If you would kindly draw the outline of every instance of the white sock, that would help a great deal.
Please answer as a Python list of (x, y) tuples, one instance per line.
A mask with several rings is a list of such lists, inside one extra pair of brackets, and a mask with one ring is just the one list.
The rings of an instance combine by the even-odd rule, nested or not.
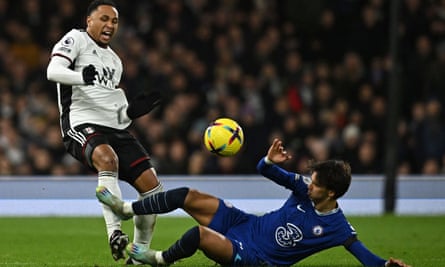
[[(98, 186), (104, 186), (114, 195), (122, 199), (122, 194), (120, 188), (118, 184), (118, 173), (110, 171), (100, 171), (98, 174)], [(121, 221), (106, 204), (102, 204), (102, 210), (103, 216), (105, 220), (108, 237), (108, 240), (111, 236), (115, 230), (121, 230)]]
[(125, 214), (129, 214), (134, 215), (134, 211), (132, 207), (132, 202), (124, 202), (123, 207), (123, 213)]
[(166, 263), (162, 255), (162, 251), (156, 251), (155, 254), (155, 258), (158, 264), (162, 264), (160, 265), (166, 264)]
[[(151, 242), (155, 224), (156, 220), (156, 214), (149, 215), (137, 215), (133, 217), (134, 223), (134, 238), (133, 243), (140, 243), (145, 244), (150, 247)], [(160, 183), (158, 186), (151, 190), (147, 192), (140, 194), (138, 200), (142, 199), (157, 192), (160, 192), (164, 189)]]

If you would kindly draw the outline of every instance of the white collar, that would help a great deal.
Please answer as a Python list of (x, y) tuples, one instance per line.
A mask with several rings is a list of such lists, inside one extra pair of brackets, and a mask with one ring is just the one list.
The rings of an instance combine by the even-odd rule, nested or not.
[(325, 216), (330, 215), (336, 213), (340, 210), (340, 208), (337, 203), (337, 207), (331, 210), (325, 212), (321, 212), (316, 209), (315, 208), (315, 204), (312, 202), (311, 201), (313, 208), (314, 206), (315, 213), (320, 216)]

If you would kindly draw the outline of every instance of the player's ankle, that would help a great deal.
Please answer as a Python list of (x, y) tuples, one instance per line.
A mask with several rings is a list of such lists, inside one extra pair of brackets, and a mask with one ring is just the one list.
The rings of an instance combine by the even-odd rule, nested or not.
[(132, 203), (128, 202), (124, 202), (122, 207), (122, 211), (125, 215), (129, 215), (133, 216), (134, 214), (133, 208), (132, 207)]
[(163, 254), (162, 256), (163, 252), (161, 251), (156, 251), (155, 256), (156, 262), (159, 264), (164, 265), (168, 263), (164, 260)]

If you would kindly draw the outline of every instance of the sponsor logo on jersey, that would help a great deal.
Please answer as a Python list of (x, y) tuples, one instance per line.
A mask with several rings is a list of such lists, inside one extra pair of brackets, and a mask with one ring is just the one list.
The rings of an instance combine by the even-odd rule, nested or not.
[(316, 236), (321, 236), (323, 233), (323, 228), (319, 225), (315, 226), (314, 226), (312, 230), (313, 234)]
[(291, 223), (287, 223), (286, 226), (278, 226), (275, 232), (275, 238), (277, 243), (282, 247), (295, 247), (299, 241), (300, 242), (303, 238), (303, 234), (299, 227), (298, 227)]
[(103, 69), (102, 67), (102, 73), (98, 75), (98, 79), (97, 79), (99, 83), (111, 88), (116, 88), (116, 86), (113, 81), (114, 75), (116, 70), (108, 67), (104, 67)]

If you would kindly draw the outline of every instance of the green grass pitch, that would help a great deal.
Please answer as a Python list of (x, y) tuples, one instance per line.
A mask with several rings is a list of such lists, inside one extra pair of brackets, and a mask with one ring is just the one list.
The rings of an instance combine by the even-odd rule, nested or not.
[[(106, 238), (103, 218), (45, 217), (26, 217), (22, 218), (8, 217), (0, 217), (0, 266), (90, 266), (94, 267), (111, 266), (124, 266), (124, 261), (114, 262), (111, 257)], [(445, 266), (445, 216), (365, 216), (363, 217), (347, 217), (359, 233), (359, 237), (370, 250), (383, 257), (395, 256), (402, 259), (416, 267), (434, 267)], [(185, 217), (175, 217), (159, 216), (152, 247), (158, 249), (167, 247), (179, 237), (185, 231), (195, 224), (192, 219)], [(297, 264), (296, 266), (309, 267), (351, 267), (360, 266), (359, 262), (340, 246), (314, 255)], [(199, 250), (193, 257), (178, 262), (175, 266), (215, 266), (215, 263), (206, 258)], [(123, 229), (132, 236), (132, 221), (124, 222)]]

